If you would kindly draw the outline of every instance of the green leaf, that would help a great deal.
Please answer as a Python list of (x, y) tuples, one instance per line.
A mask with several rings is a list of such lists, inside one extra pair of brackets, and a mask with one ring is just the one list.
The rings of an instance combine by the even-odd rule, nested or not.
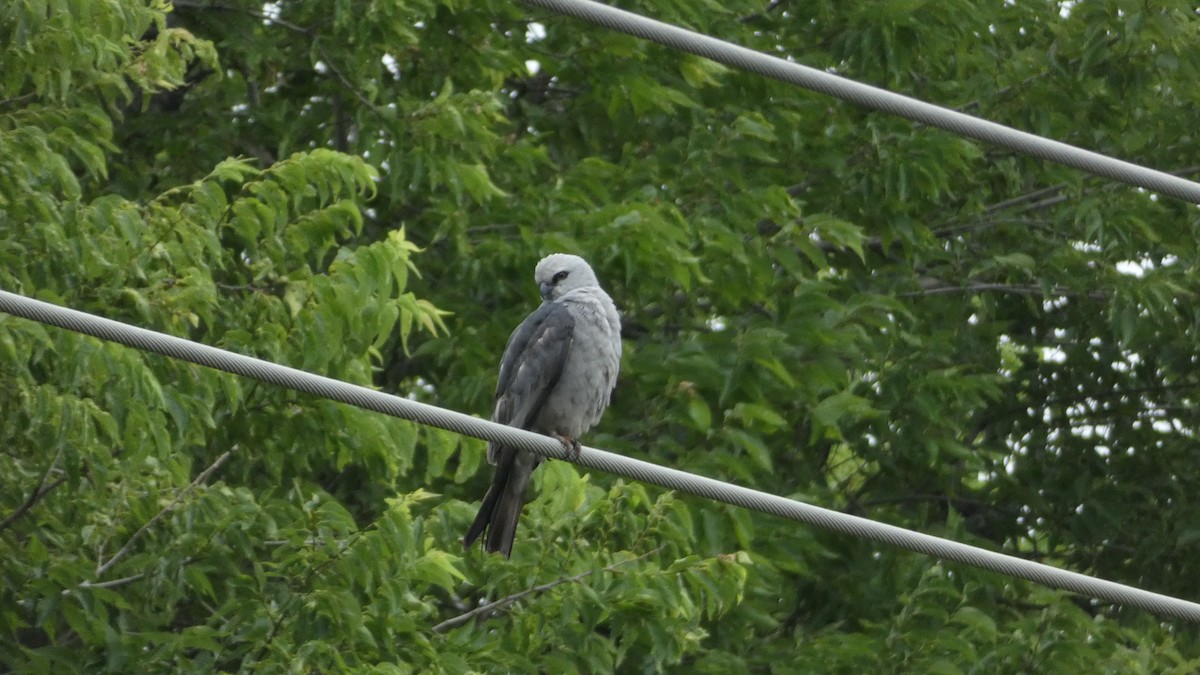
[(705, 401), (697, 396), (688, 399), (688, 414), (695, 426), (702, 431), (706, 431), (711, 427), (712, 421), (712, 417), (710, 409)]
[(748, 432), (728, 427), (723, 427), (720, 432), (722, 436), (744, 451), (756, 466), (767, 471), (773, 470), (773, 464), (769, 448), (759, 436)]

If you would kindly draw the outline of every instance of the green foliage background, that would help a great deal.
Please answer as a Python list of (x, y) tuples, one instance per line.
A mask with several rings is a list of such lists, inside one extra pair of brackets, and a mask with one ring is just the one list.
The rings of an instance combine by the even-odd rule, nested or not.
[[(727, 480), (1185, 598), (1200, 599), (1200, 452), (1196, 449), (1200, 210), (835, 101), (509, 1), (13, 0), (0, 8), (0, 288), (480, 415), (488, 413), (496, 363), (510, 329), (537, 302), (530, 271), (540, 255), (561, 249), (586, 255), (624, 312), (626, 357), (614, 404), (589, 443)], [(1194, 672), (1200, 665), (1196, 627), (553, 463), (539, 470), (512, 561), (461, 550), (460, 537), (489, 478), (481, 443), (4, 316), (0, 320), (0, 665), (13, 672), (609, 672)], [(1194, 112), (1200, 105), (1200, 17), (1189, 3), (1051, 2), (657, 2), (620, 4), (734, 42), (1153, 167), (1200, 176)], [(463, 617), (483, 601), (515, 599), (495, 613)]]

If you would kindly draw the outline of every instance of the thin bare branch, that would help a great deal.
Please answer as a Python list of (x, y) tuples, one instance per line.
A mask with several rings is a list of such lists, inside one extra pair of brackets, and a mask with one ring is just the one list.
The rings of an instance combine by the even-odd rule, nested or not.
[(1181, 382), (1170, 384), (1158, 384), (1138, 387), (1116, 388), (1101, 392), (1090, 392), (1076, 396), (1051, 398), (1046, 400), (1045, 405), (1052, 406), (1111, 398), (1130, 396), (1137, 396), (1150, 393), (1163, 393), (1172, 391), (1200, 389), (1200, 382)]
[(55, 470), (62, 455), (61, 447), (57, 454), (41, 477), (36, 488), (30, 494), (26, 500), (10, 514), (0, 521), (0, 531), (5, 529), (25, 514), (45, 496), (68, 479), (65, 475), (60, 477), (51, 483), (47, 483), (50, 475)]
[(144, 572), (129, 576), (102, 582), (96, 582), (84, 581), (79, 584), (77, 588), (70, 588), (62, 590), (62, 595), (69, 595), (79, 589), (104, 588), (110, 588), (125, 585), (145, 578), (146, 574)]
[(1022, 205), (1031, 202), (1036, 202), (1045, 197), (1051, 197), (1056, 196), (1067, 187), (1067, 183), (1061, 183), (1034, 190), (987, 206), (983, 211), (984, 214), (994, 214), (1010, 208)]
[(1108, 297), (1108, 292), (1101, 290), (1082, 292), (1073, 290), (1058, 286), (1048, 289), (1035, 285), (1014, 285), (995, 283), (975, 283), (964, 285), (952, 285), (930, 286), (918, 291), (899, 293), (896, 297), (911, 297), (954, 293), (995, 292), (1036, 297), (1081, 297), (1096, 301), (1105, 301)]
[(983, 501), (969, 498), (946, 495), (928, 494), (908, 494), (895, 496), (874, 498), (859, 502), (857, 506), (865, 509), (879, 506), (925, 502), (943, 503), (960, 510), (967, 509), (974, 509), (992, 511), (1019, 515), (1019, 510), (999, 506)]
[[(108, 561), (98, 565), (95, 576), (98, 578), (102, 576), (131, 550), (134, 543), (153, 526), (175, 508), (190, 492), (203, 483), (226, 461), (232, 456), (232, 451), (227, 451), (220, 456), (202, 472), (165, 507), (137, 530), (123, 546)], [(97, 584), (93, 581), (92, 586)]]
[[(142, 572), (132, 575), (107, 581), (99, 582), (84, 581), (79, 583), (77, 587), (64, 589), (61, 594), (65, 596), (81, 590), (97, 588), (110, 588), (122, 586), (131, 583), (142, 580), (148, 576), (148, 572)], [(199, 557), (193, 556), (182, 561), (181, 566), (187, 566), (197, 561)]]
[(622, 566), (643, 560), (661, 551), (661, 546), (636, 557), (616, 562), (606, 567), (594, 569), (533, 587), (486, 604), (440, 623), (433, 627), (434, 633), (440, 633), (463, 625), (475, 617), (497, 613), (502, 609), (530, 595), (542, 593), (564, 584), (577, 582), (596, 573), (611, 572)]

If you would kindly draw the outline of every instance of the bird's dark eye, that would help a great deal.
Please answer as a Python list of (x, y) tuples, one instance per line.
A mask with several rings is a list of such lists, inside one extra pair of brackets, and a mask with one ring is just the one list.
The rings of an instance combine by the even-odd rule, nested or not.
[(557, 284), (568, 277), (569, 272), (565, 270), (556, 273), (552, 278), (552, 283)]

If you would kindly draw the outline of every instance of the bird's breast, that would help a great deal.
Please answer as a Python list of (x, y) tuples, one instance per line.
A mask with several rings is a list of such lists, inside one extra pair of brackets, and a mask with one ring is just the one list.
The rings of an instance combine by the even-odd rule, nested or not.
[(612, 327), (602, 307), (587, 307), (575, 312), (576, 324), (571, 348), (560, 379), (548, 397), (537, 421), (538, 430), (544, 433), (554, 433), (574, 438), (580, 436), (598, 422), (607, 406), (618, 375), (620, 355), (619, 335), (614, 337)]

